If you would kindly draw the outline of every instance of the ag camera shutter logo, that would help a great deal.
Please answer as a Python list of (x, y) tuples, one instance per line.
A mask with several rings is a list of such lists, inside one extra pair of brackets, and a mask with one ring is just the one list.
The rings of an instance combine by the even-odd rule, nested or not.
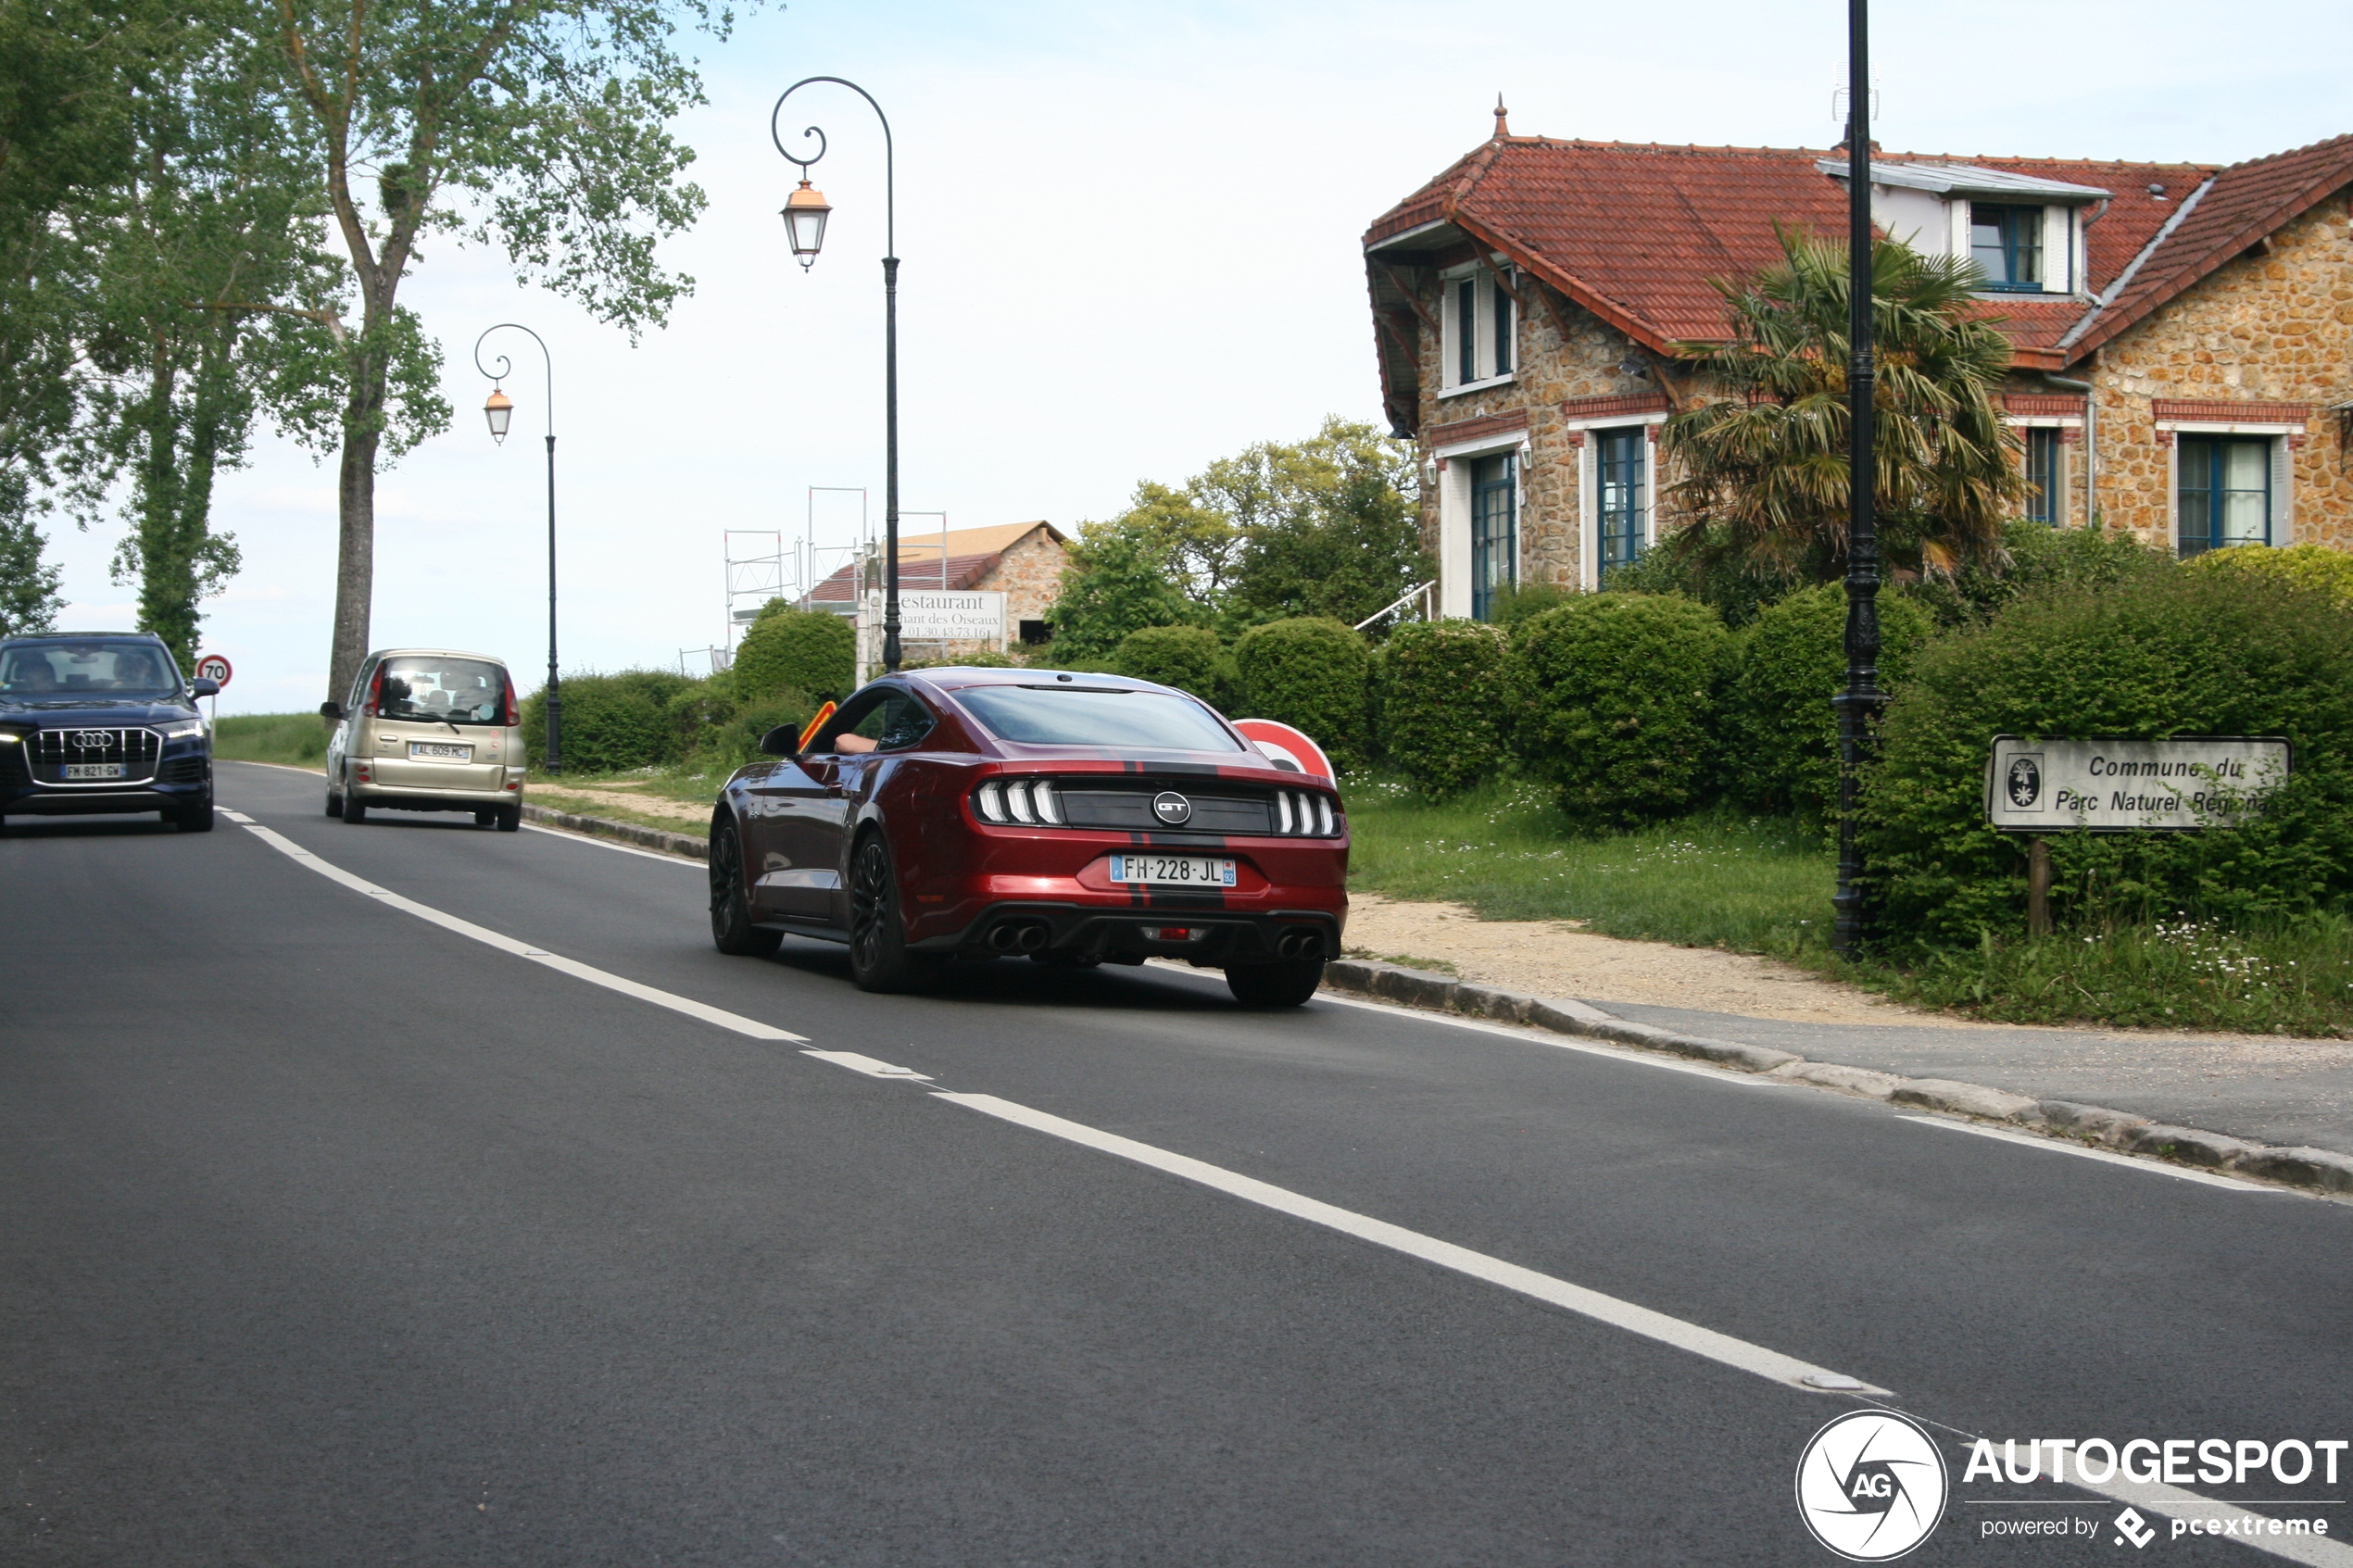
[(1834, 1419), (1815, 1434), (1801, 1455), (1795, 1477), (1796, 1499), (1802, 1520), (1817, 1541), (1839, 1557), (1857, 1562), (1884, 1562), (1906, 1554), (1927, 1538), (1941, 1520), (1948, 1496), (1949, 1478), (1944, 1456), (1928, 1432), (1911, 1418), (1885, 1410), (1862, 1410)]

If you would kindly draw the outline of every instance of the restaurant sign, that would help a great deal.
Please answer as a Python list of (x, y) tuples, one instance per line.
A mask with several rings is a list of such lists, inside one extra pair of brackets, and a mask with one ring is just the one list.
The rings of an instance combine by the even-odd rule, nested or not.
[(2137, 739), (2043, 740), (2007, 735), (1994, 738), (1986, 778), (1987, 810), (1993, 826), (2009, 832), (2191, 830), (2233, 825), (2259, 809), (2265, 797), (2284, 783), (2291, 767), (2291, 746), (2285, 738), (2236, 736)]

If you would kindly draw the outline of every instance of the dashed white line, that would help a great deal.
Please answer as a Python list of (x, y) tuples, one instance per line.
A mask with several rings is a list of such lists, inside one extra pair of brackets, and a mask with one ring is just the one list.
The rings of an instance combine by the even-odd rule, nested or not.
[(756, 1039), (807, 1044), (807, 1037), (555, 954), (394, 893), (329, 862), (299, 845), (236, 812), (227, 814), (265, 844), (328, 879), (442, 928), (567, 975)]

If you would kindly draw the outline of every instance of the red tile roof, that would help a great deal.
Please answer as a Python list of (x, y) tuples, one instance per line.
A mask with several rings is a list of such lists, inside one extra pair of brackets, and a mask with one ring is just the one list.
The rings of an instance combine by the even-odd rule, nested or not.
[[(1721, 338), (1728, 330), (1722, 302), (1709, 281), (1750, 274), (1780, 259), (1774, 222), (1841, 235), (1846, 220), (1843, 185), (1815, 167), (1829, 150), (1638, 144), (1512, 136), (1489, 141), (1378, 219), (1364, 235), (1366, 247), (1440, 221), (1488, 244), (1570, 298), (1655, 350), (1676, 340)], [(2114, 192), (2086, 232), (2089, 284), (2097, 295), (2129, 274), (2124, 292), (2105, 309), (2072, 299), (1989, 301), (2026, 362), (2055, 370), (2077, 359), (2353, 177), (2353, 136), (2224, 169), (2196, 165), (1881, 153), (1877, 161), (1960, 163)], [(2196, 192), (2198, 203), (2147, 257), (2143, 255)]]
[[(947, 588), (953, 591), (973, 589), (1002, 558), (1002, 552), (949, 557)], [(846, 566), (822, 582), (800, 602), (803, 608), (847, 606), (854, 604), (853, 568)], [(938, 556), (914, 557), (902, 548), (900, 562), (900, 592), (940, 589)]]

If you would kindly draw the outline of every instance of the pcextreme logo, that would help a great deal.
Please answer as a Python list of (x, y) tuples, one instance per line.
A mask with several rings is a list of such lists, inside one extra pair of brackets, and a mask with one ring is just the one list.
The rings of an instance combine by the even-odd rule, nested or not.
[(1834, 1554), (1856, 1562), (1881, 1562), (1904, 1556), (1928, 1537), (1944, 1515), (1950, 1483), (1944, 1459), (1929, 1432), (1907, 1417), (1884, 1410), (1863, 1410), (1839, 1416), (1823, 1426), (1806, 1444), (1796, 1468), (1795, 1489), (1800, 1516), (1814, 1537)]

